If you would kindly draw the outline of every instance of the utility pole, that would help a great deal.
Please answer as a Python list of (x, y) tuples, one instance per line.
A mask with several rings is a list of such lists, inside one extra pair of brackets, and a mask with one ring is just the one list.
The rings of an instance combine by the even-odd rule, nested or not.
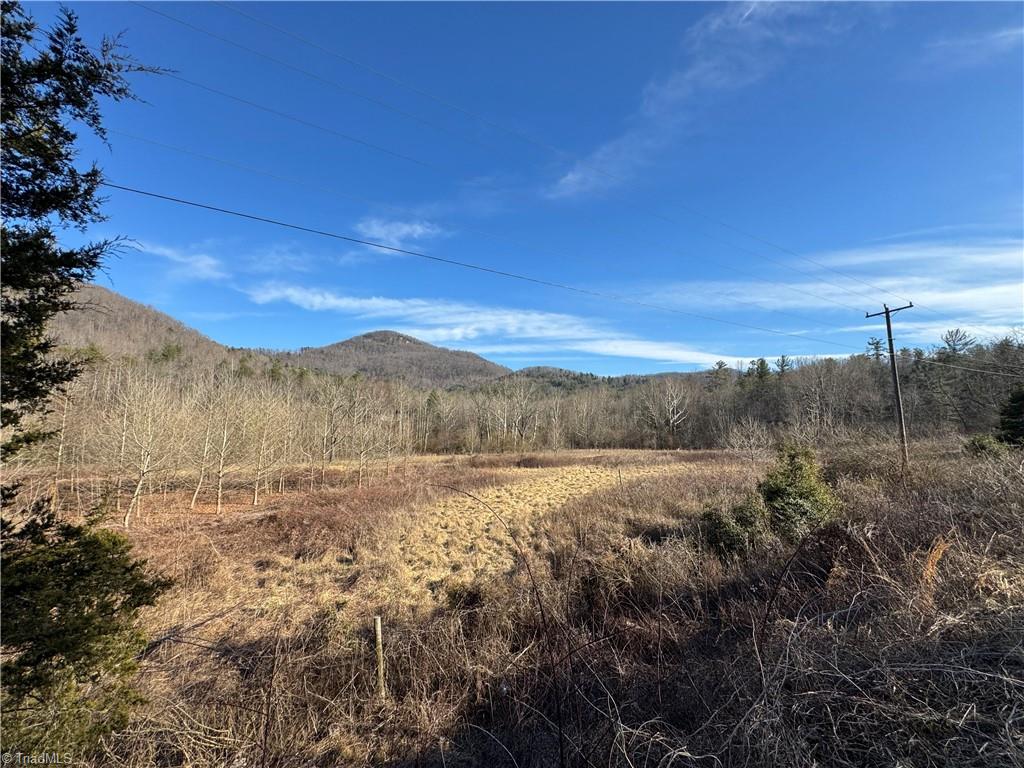
[(896, 408), (896, 414), (902, 450), (902, 469), (906, 469), (909, 463), (909, 454), (901, 392), (893, 339), (891, 317), (893, 313), (914, 307), (912, 302), (905, 306), (891, 309), (883, 303), (884, 311), (876, 313), (866, 313), (866, 318), (876, 317), (881, 315), (885, 315), (888, 343), (888, 349)]

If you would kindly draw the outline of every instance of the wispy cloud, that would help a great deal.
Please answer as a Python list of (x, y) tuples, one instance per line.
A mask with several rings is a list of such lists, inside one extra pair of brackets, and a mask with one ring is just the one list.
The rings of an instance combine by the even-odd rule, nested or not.
[(336, 311), (367, 319), (386, 319), (408, 324), (396, 329), (426, 341), (440, 343), (460, 342), (495, 336), (526, 339), (595, 338), (609, 333), (593, 323), (569, 314), (495, 307), (438, 299), (371, 297), (355, 297), (321, 289), (279, 284), (268, 284), (248, 290), (248, 295), (257, 304), (284, 301), (307, 310), (318, 311)]
[(462, 348), (482, 354), (542, 354), (549, 356), (558, 352), (585, 353), (596, 356), (650, 360), (665, 365), (710, 365), (720, 359), (731, 360), (756, 356), (705, 350), (682, 344), (644, 339), (616, 331), (605, 323), (568, 314), (490, 306), (439, 299), (372, 297), (355, 297), (322, 289), (282, 284), (267, 284), (248, 290), (248, 296), (257, 304), (287, 302), (307, 310), (340, 312), (364, 319), (388, 320), (394, 329), (425, 341)]
[(814, 4), (794, 3), (729, 4), (709, 12), (687, 32), (683, 42), (683, 50), (688, 63), (665, 77), (649, 82), (644, 90), (639, 108), (629, 119), (627, 129), (602, 145), (563, 173), (544, 193), (551, 198), (576, 197), (608, 189), (633, 176), (670, 143), (698, 113), (701, 99), (713, 93), (739, 89), (757, 82), (776, 69), (783, 52), (787, 47), (818, 42), (833, 30), (827, 20), (815, 23), (821, 12)]
[(885, 242), (932, 237), (947, 236), (953, 233), (976, 233), (991, 234), (997, 232), (1022, 232), (1022, 227), (1017, 216), (1017, 221), (1010, 221), (1002, 225), (994, 223), (969, 223), (940, 225), (925, 227), (893, 233), (880, 237), (873, 238), (871, 242)]
[(1024, 27), (1016, 25), (955, 37), (944, 37), (928, 43), (925, 48), (924, 63), (931, 68), (946, 69), (965, 69), (984, 65), (1018, 50), (1024, 42)]
[(838, 250), (816, 255), (814, 260), (839, 268), (873, 266), (888, 264), (897, 266), (914, 264), (915, 270), (922, 262), (945, 273), (952, 271), (977, 275), (979, 269), (1000, 271), (1020, 272), (1024, 258), (1024, 242), (1013, 239), (980, 239), (971, 241), (945, 242), (924, 241)]
[(206, 280), (220, 280), (230, 277), (221, 260), (199, 249), (170, 247), (149, 242), (139, 242), (135, 245), (141, 252), (160, 257), (169, 261), (176, 265), (170, 274), (177, 279)]
[[(735, 311), (750, 312), (750, 299), (760, 308), (790, 312), (854, 314), (846, 305), (864, 305), (873, 297), (879, 304), (906, 298), (914, 302), (927, 320), (908, 322), (902, 316), (900, 326), (905, 338), (926, 342), (937, 340), (943, 331), (955, 326), (969, 326), (978, 336), (998, 336), (1024, 324), (1024, 243), (1018, 240), (987, 240), (964, 243), (904, 243), (835, 251), (813, 256), (815, 261), (838, 269), (842, 274), (821, 270), (800, 281), (770, 282), (719, 280), (690, 281), (661, 286), (648, 294), (652, 301), (683, 306), (708, 308), (723, 316)], [(806, 330), (817, 335), (869, 330), (874, 326), (859, 323), (831, 328)], [(809, 326), (814, 326), (813, 314), (808, 314)], [(845, 275), (867, 281), (873, 288)]]
[(427, 220), (399, 220), (368, 217), (356, 222), (355, 229), (364, 238), (396, 248), (404, 248), (411, 244), (443, 236), (447, 234), (446, 230)]
[(243, 260), (244, 271), (253, 274), (278, 274), (290, 272), (306, 272), (312, 269), (317, 257), (309, 252), (293, 244), (274, 244), (247, 254)]

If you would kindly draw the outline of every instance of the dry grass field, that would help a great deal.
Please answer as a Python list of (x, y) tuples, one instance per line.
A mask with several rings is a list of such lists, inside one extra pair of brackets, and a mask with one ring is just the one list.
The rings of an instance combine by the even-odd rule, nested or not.
[[(738, 561), (719, 559), (701, 543), (701, 512), (734, 503), (753, 488), (767, 466), (720, 452), (621, 451), (430, 458), (405, 462), (369, 484), (271, 495), (257, 508), (231, 504), (221, 516), (146, 499), (146, 513), (128, 534), (152, 564), (175, 579), (175, 587), (143, 616), (149, 642), (138, 681), (144, 703), (128, 729), (108, 740), (101, 764), (200, 766), (311, 765), (548, 766), (777, 764), (782, 765), (1021, 765), (1024, 700), (1022, 533), (1024, 482), (1012, 462), (967, 457), (934, 445), (907, 481), (867, 450), (829, 456), (825, 475), (843, 503), (842, 517), (794, 546), (775, 544)], [(386, 695), (377, 695), (372, 617), (383, 617)]]

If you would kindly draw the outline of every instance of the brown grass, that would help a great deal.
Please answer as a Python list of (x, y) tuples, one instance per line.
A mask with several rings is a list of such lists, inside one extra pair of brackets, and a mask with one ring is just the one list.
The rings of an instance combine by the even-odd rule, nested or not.
[[(1024, 480), (1013, 463), (973, 459), (936, 449), (904, 481), (876, 451), (830, 456), (826, 473), (844, 504), (842, 516), (791, 548), (778, 544), (725, 564), (704, 549), (697, 519), (708, 505), (730, 505), (751, 489), (763, 470), (719, 453), (566, 452), (552, 455), (455, 458), (426, 462), (386, 484), (275, 498), (264, 509), (224, 517), (154, 515), (133, 535), (141, 549), (179, 584), (145, 619), (152, 640), (139, 685), (149, 702), (97, 762), (124, 765), (625, 765), (1024, 765)], [(377, 699), (371, 628), (373, 614), (384, 616), (388, 698)]]

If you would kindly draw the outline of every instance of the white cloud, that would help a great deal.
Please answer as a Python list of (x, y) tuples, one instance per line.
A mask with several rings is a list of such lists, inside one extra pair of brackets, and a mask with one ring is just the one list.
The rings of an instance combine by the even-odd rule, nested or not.
[(404, 248), (409, 244), (446, 235), (446, 231), (437, 225), (425, 220), (392, 220), (374, 217), (367, 217), (356, 223), (355, 229), (364, 238), (396, 248)]
[[(750, 302), (767, 310), (808, 313), (808, 322), (813, 324), (815, 315), (824, 312), (854, 314), (853, 304), (875, 311), (884, 302), (893, 303), (905, 298), (916, 303), (916, 314), (924, 316), (917, 327), (905, 316), (900, 317), (900, 327), (918, 341), (936, 341), (943, 331), (959, 326), (968, 327), (979, 336), (999, 336), (1024, 323), (1024, 243), (1017, 240), (991, 240), (959, 243), (909, 243), (833, 251), (813, 256), (816, 262), (838, 269), (842, 274), (820, 269), (804, 279), (775, 282), (719, 280), (689, 281), (660, 286), (648, 294), (651, 301), (672, 306), (714, 308), (719, 315), (732, 311), (751, 312)], [(876, 327), (861, 323), (812, 331), (817, 334), (871, 330)], [(866, 306), (870, 299), (879, 306)]]
[(590, 322), (568, 314), (500, 308), (443, 300), (413, 298), (399, 299), (380, 297), (353, 297), (320, 289), (276, 284), (267, 284), (248, 291), (250, 298), (259, 305), (276, 301), (286, 301), (302, 308), (315, 311), (337, 311), (363, 318), (385, 318), (413, 325), (397, 329), (426, 341), (442, 343), (464, 341), (495, 335), (528, 339), (589, 338), (606, 333)]
[(633, 175), (678, 136), (685, 124), (695, 116), (700, 98), (711, 93), (741, 88), (753, 84), (775, 69), (780, 51), (788, 46), (817, 42), (830, 30), (826, 23), (808, 27), (803, 23), (821, 12), (812, 4), (755, 3), (751, 4), (732, 4), (709, 12), (686, 33), (683, 45), (689, 64), (647, 84), (638, 111), (629, 119), (630, 127), (617, 137), (611, 139), (567, 170), (544, 193), (550, 198), (570, 198), (601, 191), (614, 186)]
[(273, 274), (299, 271), (303, 272), (310, 271), (315, 260), (315, 256), (292, 244), (274, 244), (247, 255), (244, 260), (244, 271), (255, 274)]
[(652, 360), (666, 365), (679, 364), (710, 365), (720, 359), (731, 360), (758, 356), (706, 351), (681, 344), (641, 339), (615, 331), (603, 323), (568, 314), (487, 306), (454, 301), (416, 298), (354, 297), (322, 289), (280, 284), (267, 284), (246, 291), (253, 302), (261, 305), (281, 301), (312, 311), (336, 311), (367, 319), (386, 319), (399, 324), (393, 329), (428, 342), (455, 346), (482, 354), (544, 354), (549, 356), (559, 351), (581, 352), (599, 356)]
[(939, 266), (945, 271), (952, 269), (967, 270), (974, 272), (980, 268), (1001, 270), (1016, 269), (1019, 273), (1024, 263), (1024, 244), (1017, 239), (947, 242), (924, 241), (832, 251), (814, 257), (816, 261), (838, 268), (913, 262), (926, 262), (932, 266)]
[(173, 276), (180, 279), (209, 280), (220, 280), (229, 277), (228, 273), (220, 260), (208, 254), (195, 250), (188, 250), (165, 246), (147, 242), (138, 242), (137, 247), (140, 251), (166, 259), (178, 265), (172, 272)]
[(638, 339), (620, 338), (622, 339), (603, 339), (592, 341), (576, 341), (568, 343), (567, 348), (578, 351), (608, 356), (653, 360), (666, 364), (688, 364), (713, 365), (717, 360), (737, 358), (748, 359), (758, 356), (754, 355), (741, 356), (729, 355), (702, 351), (682, 344)]
[[(958, 323), (954, 317), (946, 322), (933, 320), (921, 321), (908, 320), (902, 312), (900, 318), (894, 329), (894, 336), (897, 346), (906, 345), (937, 345), (946, 332), (955, 328), (961, 328), (980, 341), (1004, 337), (1013, 331), (1015, 327), (1010, 325), (998, 325), (979, 323)], [(845, 326), (841, 330), (847, 332), (862, 333), (884, 338), (885, 326), (877, 317), (874, 321), (866, 321), (861, 324)]]

